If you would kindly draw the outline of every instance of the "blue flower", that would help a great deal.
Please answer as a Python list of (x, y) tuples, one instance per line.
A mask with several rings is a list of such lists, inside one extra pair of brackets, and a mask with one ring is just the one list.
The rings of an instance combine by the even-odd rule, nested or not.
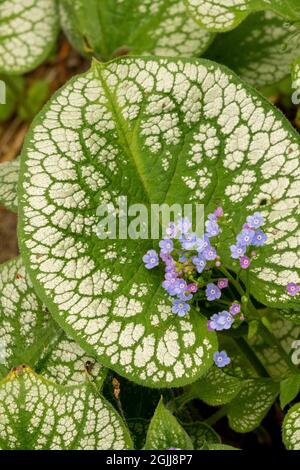
[(201, 254), (203, 251), (211, 246), (210, 243), (209, 237), (205, 234), (204, 235), (202, 238), (197, 238), (196, 244), (196, 248), (199, 254)]
[(236, 245), (231, 245), (230, 247), (231, 253), (231, 257), (234, 259), (238, 259), (245, 254), (246, 250), (246, 247), (242, 246), (238, 244)]
[(210, 282), (207, 286), (206, 290), (205, 294), (206, 293), (207, 300), (212, 301), (220, 298), (221, 296), (221, 290), (215, 284), (211, 283)]
[(197, 239), (196, 234), (194, 233), (184, 233), (179, 239), (180, 242), (183, 249), (184, 248), (186, 250), (191, 250), (195, 246)]
[(186, 291), (188, 290), (186, 281), (183, 279), (177, 279), (175, 283), (174, 290), (175, 294), (180, 295)]
[(170, 222), (167, 228), (166, 229), (166, 235), (171, 238), (176, 238), (178, 230), (176, 224), (174, 222)]
[(208, 261), (212, 261), (212, 260), (216, 259), (217, 255), (215, 248), (211, 247), (209, 247), (205, 249), (203, 253), (204, 258)]
[(206, 259), (201, 255), (197, 255), (199, 256), (194, 256), (192, 259), (193, 264), (195, 265), (198, 272), (198, 273), (202, 273), (206, 266)]
[(254, 231), (250, 229), (244, 229), (238, 234), (237, 239), (237, 244), (241, 246), (247, 246), (251, 245), (255, 233)]
[(173, 241), (170, 239), (164, 239), (159, 242), (159, 247), (161, 248), (161, 252), (164, 254), (168, 254), (172, 252), (174, 247)]
[(190, 305), (181, 300), (175, 300), (171, 303), (173, 304), (172, 308), (172, 312), (176, 314), (181, 317), (185, 316), (185, 315), (190, 309)]
[(220, 233), (220, 229), (216, 221), (214, 220), (209, 220), (205, 222), (206, 233), (208, 237), (214, 237), (218, 235)]
[(264, 225), (265, 221), (263, 216), (259, 212), (255, 212), (252, 216), (248, 216), (246, 220), (247, 220), (247, 223), (250, 228), (257, 229)]
[(226, 330), (230, 329), (234, 321), (234, 319), (232, 315), (227, 311), (223, 311), (213, 315), (210, 319), (209, 324), (211, 329), (218, 331)]
[(180, 218), (177, 222), (177, 228), (181, 233), (185, 234), (188, 232), (192, 225), (188, 218), (189, 217), (184, 217), (186, 218)]
[(147, 269), (151, 269), (159, 265), (159, 257), (156, 251), (154, 250), (148, 250), (146, 254), (143, 257), (143, 261)]
[(186, 291), (180, 294), (178, 294), (178, 297), (180, 300), (187, 301), (191, 300), (193, 298), (193, 294), (188, 291)]
[(254, 246), (263, 246), (265, 243), (267, 239), (267, 235), (261, 230), (260, 229), (256, 231), (251, 243)]
[(214, 355), (214, 361), (216, 365), (216, 366), (221, 368), (227, 366), (231, 361), (226, 352), (224, 351), (220, 351), (222, 352), (215, 352)]

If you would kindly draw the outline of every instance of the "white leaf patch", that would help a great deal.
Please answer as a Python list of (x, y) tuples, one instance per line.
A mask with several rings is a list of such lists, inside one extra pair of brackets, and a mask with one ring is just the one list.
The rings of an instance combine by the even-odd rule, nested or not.
[(11, 162), (0, 163), (0, 204), (11, 211), (16, 212), (17, 210), (17, 185), (19, 174), (19, 168), (20, 164), (19, 161), (15, 161)]
[(54, 44), (58, 31), (58, 17), (56, 4), (56, 0), (0, 0), (0, 71), (9, 74), (21, 74), (27, 72), (40, 64), (49, 54)]
[(88, 384), (65, 388), (50, 382), (35, 374), (26, 366), (21, 367), (11, 372), (7, 378), (0, 383), (0, 399), (1, 403), (0, 416), (0, 449), (7, 450), (118, 450), (131, 448), (131, 438), (121, 419), (111, 405)]
[(283, 424), (282, 431), (283, 437), (283, 441), (285, 445), (288, 450), (300, 450), (300, 403), (297, 403), (290, 409), (285, 417)]

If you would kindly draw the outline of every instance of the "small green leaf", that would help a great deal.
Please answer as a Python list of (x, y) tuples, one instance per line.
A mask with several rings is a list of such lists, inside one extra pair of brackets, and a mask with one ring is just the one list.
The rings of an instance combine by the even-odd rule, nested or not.
[(176, 419), (165, 407), (161, 398), (159, 402), (149, 426), (144, 449), (149, 450), (166, 450), (172, 447), (185, 450), (193, 449), (192, 441), (186, 432)]
[(259, 12), (249, 16), (242, 24), (232, 31), (224, 34), (218, 35), (212, 46), (207, 52), (207, 57), (216, 61), (223, 63), (232, 69), (241, 77), (257, 88), (278, 82), (290, 72), (291, 65), (299, 55), (300, 30), (293, 24), (288, 25), (285, 20), (273, 13), (268, 11), (266, 12)]
[(194, 423), (184, 424), (182, 425), (192, 440), (193, 446), (195, 450), (201, 450), (206, 443), (206, 445), (215, 444), (220, 444), (221, 440), (220, 437), (213, 428), (202, 422), (192, 422)]
[(289, 403), (293, 401), (296, 398), (300, 391), (300, 373), (298, 374), (294, 374), (288, 377), (280, 382), (280, 405), (282, 409)]
[(249, 321), (248, 338), (250, 340), (256, 335), (259, 327), (259, 321), (257, 320), (253, 320)]
[[(297, 304), (297, 300), (288, 295), (285, 287), (288, 282), (300, 282), (298, 262), (299, 201), (300, 191), (298, 180), (300, 137), (279, 111), (226, 68), (205, 60), (130, 57), (116, 60), (106, 64), (95, 62), (87, 73), (74, 78), (51, 99), (37, 117), (28, 135), (23, 152), (20, 184), (19, 239), (23, 258), (38, 293), (62, 328), (88, 352), (106, 366), (134, 381), (154, 387), (175, 387), (191, 383), (204, 374), (212, 364), (217, 345), (215, 333), (207, 331), (207, 320), (194, 307), (185, 318), (178, 318), (171, 312), (171, 299), (162, 288), (163, 268), (150, 271), (144, 268), (142, 257), (158, 241), (129, 239), (101, 240), (97, 236), (97, 206), (106, 201), (118, 206), (118, 196), (126, 196), (128, 204), (171, 204), (203, 203), (208, 214), (221, 200), (227, 222), (220, 238), (220, 254), (224, 266), (240, 272), (240, 265), (231, 259), (229, 245), (235, 241), (230, 226), (242, 227), (247, 213), (260, 210), (266, 219), (267, 245), (261, 248), (252, 262), (249, 274), (249, 290), (256, 298), (267, 305), (290, 308)], [(243, 272), (240, 276), (244, 282), (247, 275)]]
[(299, 21), (299, 4), (298, 0), (233, 0), (226, 1), (214, 0), (185, 0), (190, 12), (196, 21), (205, 28), (211, 31), (227, 31), (233, 29), (241, 23), (246, 18), (249, 13), (261, 10), (271, 10), (281, 16), (295, 21)]
[(190, 386), (191, 390), (195, 397), (212, 406), (217, 406), (225, 404), (229, 402), (239, 393), (243, 386), (243, 381), (240, 379), (229, 375), (215, 366), (213, 366), (203, 378), (202, 378)]
[(55, 384), (37, 375), (29, 368), (25, 366), (20, 366), (9, 374), (6, 379), (0, 382), (0, 399), (1, 403), (0, 416), (0, 449), (5, 450), (109, 450), (132, 449), (132, 444), (128, 431), (118, 414), (108, 402), (88, 383), (73, 387), (63, 387)]
[(23, 74), (33, 69), (45, 60), (52, 49), (58, 33), (58, 17), (56, 4), (56, 0), (0, 0), (0, 16), (1, 20), (0, 29), (0, 72), (8, 74)]
[(40, 80), (35, 80), (28, 90), (18, 110), (18, 113), (21, 118), (26, 121), (31, 121), (40, 110), (46, 101), (50, 94), (50, 84), (47, 80), (39, 79)]
[(65, 385), (74, 385), (85, 381), (89, 378), (96, 379), (99, 386), (105, 378), (106, 372), (94, 359), (86, 354), (74, 341), (69, 339), (53, 320), (46, 309), (37, 297), (23, 265), (21, 257), (0, 265), (0, 376), (4, 377), (12, 368), (24, 363), (30, 366), (47, 378)]
[(19, 175), (20, 162), (17, 159), (16, 161), (1, 163), (0, 166), (0, 204), (4, 206), (7, 209), (13, 212), (17, 212), (17, 207), (18, 203), (17, 198), (17, 186)]
[(282, 429), (283, 440), (285, 447), (289, 450), (300, 450), (300, 402), (291, 408), (288, 412), (284, 419)]
[(165, 56), (196, 56), (201, 54), (209, 45), (213, 39), (214, 35), (199, 27), (187, 14), (183, 0), (157, 0), (149, 2), (149, 0), (108, 0), (104, 2), (100, 0), (60, 0), (60, 12), (62, 26), (71, 43), (84, 55), (94, 55), (100, 59), (108, 60), (114, 57), (130, 54), (151, 54)]
[(227, 406), (227, 414), (230, 426), (234, 431), (242, 433), (250, 432), (260, 425), (275, 400), (280, 387), (269, 379), (250, 379), (245, 383), (243, 388), (239, 394)]

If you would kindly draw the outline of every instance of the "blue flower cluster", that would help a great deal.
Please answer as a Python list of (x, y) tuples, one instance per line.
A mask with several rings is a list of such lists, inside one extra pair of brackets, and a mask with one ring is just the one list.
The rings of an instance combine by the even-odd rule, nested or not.
[[(175, 223), (171, 221), (166, 230), (166, 235), (164, 239), (159, 242), (160, 251), (159, 255), (154, 249), (150, 250), (144, 255), (143, 260), (147, 269), (155, 268), (159, 263), (159, 257), (165, 265), (165, 277), (162, 285), (165, 290), (170, 296), (174, 297), (172, 304), (172, 312), (180, 317), (185, 316), (190, 309), (189, 301), (191, 300), (198, 290), (198, 286), (192, 276), (197, 273), (200, 274), (204, 271), (216, 266), (220, 266), (220, 259), (217, 254), (216, 248), (211, 244), (211, 238), (215, 237), (220, 234), (221, 230), (218, 223), (218, 218), (222, 216), (223, 212), (221, 208), (217, 208), (215, 212), (208, 215), (208, 219), (205, 223), (205, 232), (202, 238), (197, 237), (196, 233), (191, 231), (191, 223), (188, 218), (182, 218)], [(206, 295), (208, 300), (214, 300), (221, 296), (221, 288), (213, 284), (207, 284)]]
[[(247, 217), (246, 222), (243, 226), (243, 228), (236, 238), (236, 243), (230, 246), (231, 254), (232, 259), (239, 259), (241, 268), (246, 269), (250, 266), (251, 258), (247, 256), (249, 247), (260, 247), (264, 245), (267, 239), (267, 236), (260, 227), (264, 225), (265, 222), (263, 217), (258, 211), (252, 215)], [(255, 256), (256, 252), (251, 252), (251, 256)]]

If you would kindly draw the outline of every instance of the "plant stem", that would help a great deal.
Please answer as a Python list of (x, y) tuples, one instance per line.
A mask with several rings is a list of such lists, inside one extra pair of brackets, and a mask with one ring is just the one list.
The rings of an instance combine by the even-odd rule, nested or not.
[(240, 295), (243, 296), (245, 295), (245, 293), (241, 286), (237, 281), (225, 267), (219, 267), (220, 271), (229, 279)]
[(214, 424), (226, 415), (227, 411), (227, 410), (226, 406), (222, 406), (224, 407), (219, 408), (214, 414), (204, 421), (207, 425), (211, 426)]
[(244, 354), (260, 377), (269, 377), (269, 375), (267, 371), (254, 352), (245, 339), (241, 337), (242, 338), (234, 338), (237, 344), (240, 349)]

